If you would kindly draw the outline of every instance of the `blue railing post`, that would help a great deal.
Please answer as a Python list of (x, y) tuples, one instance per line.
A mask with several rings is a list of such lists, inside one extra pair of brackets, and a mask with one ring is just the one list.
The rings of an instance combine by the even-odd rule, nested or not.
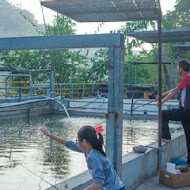
[(82, 84), (83, 88), (83, 99), (85, 96), (85, 84)]
[(50, 73), (50, 97), (53, 98), (54, 98), (54, 72), (51, 68)]
[(22, 88), (19, 88), (19, 102), (23, 101), (22, 100)]

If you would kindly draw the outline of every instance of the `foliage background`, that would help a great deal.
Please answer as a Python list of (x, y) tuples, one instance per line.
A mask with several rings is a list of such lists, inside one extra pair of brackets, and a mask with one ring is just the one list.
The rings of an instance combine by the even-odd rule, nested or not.
[[(7, 67), (22, 68), (31, 70), (40, 69), (48, 69), (52, 68), (55, 72), (55, 83), (66, 83), (70, 82), (75, 83), (105, 83), (108, 79), (108, 49), (98, 49), (89, 59), (88, 52), (90, 50), (71, 50), (65, 49), (63, 50), (15, 51), (0, 51), (0, 59), (3, 63), (2, 67)], [(157, 84), (158, 76), (156, 65), (131, 65), (130, 75), (131, 77), (130, 82), (128, 75), (129, 64), (133, 62), (157, 62), (158, 55), (157, 54), (157, 45), (151, 45), (150, 50), (145, 50), (145, 44), (141, 41), (126, 37), (126, 50), (124, 68), (124, 83), (126, 84), (130, 83), (135, 84)], [(190, 28), (190, 5), (189, 0), (177, 0), (176, 3), (175, 10), (167, 12), (167, 14), (163, 16), (163, 21), (162, 25), (163, 29), (181, 29)], [(46, 31), (40, 30), (40, 29), (32, 15), (28, 15), (27, 19), (33, 27), (38, 35), (72, 35), (77, 32), (73, 29), (75, 25), (70, 18), (60, 15), (56, 16), (52, 25), (46, 25)], [(143, 22), (135, 21), (137, 22), (126, 22), (125, 26), (116, 32), (126, 33), (127, 32), (139, 31), (156, 30), (156, 23), (151, 21)], [(190, 59), (190, 53), (187, 51), (177, 51), (171, 48), (171, 44), (164, 44), (164, 49), (166, 53), (165, 61), (175, 63), (181, 58), (185, 58)], [(46, 74), (40, 73), (33, 73), (33, 83), (44, 83), (48, 81), (50, 77)], [(167, 72), (171, 77), (171, 66), (167, 65), (163, 73), (163, 77), (167, 76)], [(169, 81), (170, 85), (165, 83), (166, 79), (163, 82), (164, 88), (172, 87), (170, 79)], [(98, 27), (104, 27), (103, 23)], [(23, 10), (20, 10), (20, 14), (22, 15)], [(135, 81), (135, 71), (137, 77)], [(174, 82), (177, 83), (177, 78)], [(174, 69), (176, 73), (176, 67)]]

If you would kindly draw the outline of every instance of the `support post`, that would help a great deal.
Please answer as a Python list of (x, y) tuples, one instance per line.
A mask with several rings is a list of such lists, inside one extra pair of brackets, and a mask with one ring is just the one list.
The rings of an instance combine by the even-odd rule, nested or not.
[(121, 176), (122, 158), (122, 148), (123, 126), (123, 73), (124, 51), (124, 35), (121, 34), (121, 43), (120, 47), (117, 47), (109, 48), (109, 72), (108, 93), (108, 109), (106, 127), (106, 149), (107, 155), (113, 165), (119, 176)]
[(161, 145), (162, 129), (162, 107), (161, 103), (162, 99), (161, 94), (162, 96), (162, 31), (161, 26), (162, 18), (162, 14), (160, 13), (158, 17), (158, 39), (159, 37), (158, 44), (158, 57), (159, 61), (158, 68), (158, 98), (159, 96), (158, 102), (159, 100), (158, 112), (159, 116), (158, 114), (158, 148), (159, 146), (158, 153), (158, 168), (160, 168), (161, 164), (162, 156), (161, 158), (162, 152)]
[(53, 98), (54, 98), (54, 72), (52, 68), (50, 71), (50, 97)]
[(171, 88), (174, 88), (174, 67), (173, 69), (174, 65), (172, 61), (171, 66)]
[(85, 84), (81, 85), (83, 86), (83, 100), (85, 96)]
[(5, 98), (7, 98), (8, 92), (7, 90), (8, 86), (7, 80), (7, 76), (6, 75), (5, 82)]
[(22, 88), (20, 86), (19, 91), (19, 102), (23, 101), (22, 100)]
[(135, 65), (135, 87), (137, 84), (137, 68), (135, 63), (134, 67)]
[(30, 80), (30, 95), (33, 95), (34, 94), (33, 90), (32, 81), (32, 76), (30, 72), (29, 82)]
[(128, 88), (130, 86), (131, 80), (130, 72), (131, 68), (131, 63), (128, 63)]

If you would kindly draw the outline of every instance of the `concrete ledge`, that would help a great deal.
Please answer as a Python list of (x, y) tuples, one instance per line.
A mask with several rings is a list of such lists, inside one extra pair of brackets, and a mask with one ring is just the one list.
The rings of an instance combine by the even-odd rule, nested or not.
[[(158, 159), (158, 143), (154, 143), (149, 146), (151, 146), (144, 154), (132, 152), (128, 154), (123, 156), (122, 175), (122, 180), (126, 187), (126, 189), (132, 189), (143, 182), (148, 178), (152, 176), (156, 171), (157, 173)], [(183, 131), (179, 133), (175, 134), (171, 143), (163, 143), (162, 146), (162, 156), (161, 165), (164, 167), (167, 161), (168, 162), (173, 157), (178, 157), (183, 155), (187, 152), (185, 138)], [(58, 184), (55, 186), (59, 189), (74, 190), (81, 190), (88, 186), (91, 182), (91, 178), (87, 170), (84, 172), (74, 177), (70, 178), (69, 178)], [(53, 190), (56, 188), (51, 187), (46, 190)]]
[(141, 183), (147, 178), (151, 176), (157, 169), (157, 149), (155, 148), (151, 149), (150, 147), (144, 154), (131, 152), (123, 157), (123, 162), (122, 169), (123, 167), (122, 174), (122, 180), (124, 184), (125, 182), (126, 189), (132, 189), (136, 186)]
[[(90, 175), (88, 171), (85, 171), (80, 174), (70, 178), (66, 179), (62, 182), (56, 185), (56, 188), (60, 190), (72, 190), (70, 189), (75, 190), (82, 190), (86, 187), (90, 185), (92, 182), (91, 176)], [(55, 190), (55, 188), (53, 187), (51, 187), (46, 190)]]

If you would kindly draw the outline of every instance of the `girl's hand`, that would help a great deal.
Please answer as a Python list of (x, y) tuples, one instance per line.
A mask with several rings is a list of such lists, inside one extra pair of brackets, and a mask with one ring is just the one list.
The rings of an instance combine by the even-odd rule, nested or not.
[(47, 128), (46, 127), (42, 127), (44, 128), (41, 128), (42, 133), (47, 136), (51, 135), (50, 134)]

